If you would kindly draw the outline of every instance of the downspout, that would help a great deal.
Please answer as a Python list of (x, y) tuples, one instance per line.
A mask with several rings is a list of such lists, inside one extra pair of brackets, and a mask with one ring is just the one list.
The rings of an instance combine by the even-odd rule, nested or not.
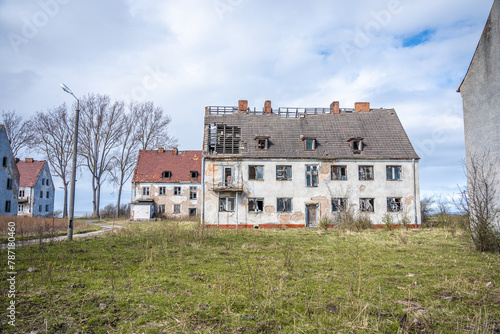
[(412, 159), (413, 174), (414, 202), (414, 212), (415, 228), (418, 228), (418, 215), (417, 208), (417, 196), (416, 173), (416, 165), (415, 159)]
[(205, 158), (206, 157), (202, 156), (202, 174), (201, 183), (202, 181), (201, 188), (201, 196), (202, 206), (201, 221), (202, 229), (204, 229), (205, 225)]
[(219, 229), (219, 224), (220, 208), (220, 193), (218, 190), (217, 195), (217, 226)]
[(239, 194), (240, 193), (236, 192), (236, 229), (238, 229), (238, 215), (239, 211), (238, 206), (239, 198)]

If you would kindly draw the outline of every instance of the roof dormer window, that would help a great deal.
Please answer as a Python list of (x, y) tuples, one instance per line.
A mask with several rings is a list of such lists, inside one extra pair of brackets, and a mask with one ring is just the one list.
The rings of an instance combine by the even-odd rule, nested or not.
[(257, 136), (256, 138), (255, 136), (256, 144), (256, 149), (259, 150), (267, 150), (269, 146), (269, 140), (270, 136)]
[(162, 178), (171, 178), (172, 174), (172, 172), (170, 171), (163, 171), (162, 174)]
[(197, 179), (199, 175), (198, 171), (191, 171), (190, 174), (192, 179)]
[(363, 142), (363, 138), (362, 138), (356, 137), (358, 138), (351, 138), (347, 141), (350, 143), (350, 146), (354, 154), (360, 154), (363, 150), (364, 145)]
[(301, 136), (302, 142), (303, 140), (304, 149), (307, 151), (312, 151), (316, 150), (317, 145), (316, 138), (311, 137), (307, 137)]

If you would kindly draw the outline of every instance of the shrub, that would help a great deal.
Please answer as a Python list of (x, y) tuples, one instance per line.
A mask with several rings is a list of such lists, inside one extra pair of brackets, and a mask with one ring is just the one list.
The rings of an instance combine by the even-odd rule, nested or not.
[(334, 223), (333, 219), (325, 215), (326, 216), (321, 217), (319, 224), (320, 228), (322, 228), (326, 230), (334, 225)]

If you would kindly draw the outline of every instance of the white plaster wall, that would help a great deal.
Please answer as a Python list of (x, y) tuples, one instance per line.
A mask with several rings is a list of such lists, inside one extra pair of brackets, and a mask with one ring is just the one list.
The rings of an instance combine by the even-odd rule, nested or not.
[[(17, 169), (15, 160), (11, 150), (7, 135), (3, 126), (0, 130), (0, 215), (16, 215), (18, 206), (17, 195), (19, 187), (19, 181), (17, 176)], [(11, 201), (11, 207), (10, 212), (5, 212), (6, 201)], [(12, 178), (12, 189), (7, 189), (7, 180)], [(7, 157), (7, 166), (3, 167), (3, 157)]]
[[(222, 225), (241, 224), (305, 224), (306, 203), (315, 203), (319, 205), (319, 216), (331, 215), (331, 199), (338, 197), (347, 197), (350, 205), (358, 213), (359, 198), (375, 198), (375, 213), (366, 213), (371, 219), (373, 224), (381, 224), (382, 218), (387, 212), (387, 197), (401, 197), (406, 211), (413, 224), (416, 220), (420, 224), (419, 205), (414, 200), (416, 190), (417, 199), (419, 198), (418, 185), (418, 163), (415, 162), (415, 175), (413, 171), (413, 162), (409, 160), (368, 161), (358, 160), (330, 161), (273, 159), (274, 160), (249, 160), (233, 162), (236, 174), (235, 178), (237, 182), (242, 179), (243, 192), (238, 195), (237, 207), (234, 212), (218, 212), (218, 197), (216, 192), (210, 190), (216, 184), (222, 180), (223, 167), (231, 164), (227, 162), (206, 159), (205, 186), (205, 223)], [(318, 165), (319, 183), (318, 187), (306, 187), (306, 165)], [(347, 165), (347, 180), (343, 181), (330, 180), (331, 165)], [(276, 181), (276, 165), (287, 165), (292, 166), (292, 181)], [(402, 181), (386, 181), (386, 165), (402, 166)], [(358, 168), (361, 164), (374, 166), (374, 181), (359, 181)], [(258, 213), (248, 212), (248, 197), (264, 198), (264, 211)], [(277, 200), (279, 197), (292, 198), (292, 213), (276, 213)], [(248, 180), (248, 170), (250, 165), (264, 165), (264, 180)], [(390, 213), (396, 221), (400, 219), (401, 214), (395, 213)]]

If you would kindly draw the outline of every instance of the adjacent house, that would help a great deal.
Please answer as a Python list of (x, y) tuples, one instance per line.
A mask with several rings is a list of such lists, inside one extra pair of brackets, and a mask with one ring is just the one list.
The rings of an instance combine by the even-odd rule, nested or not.
[(131, 220), (148, 220), (154, 217), (168, 216), (173, 217), (199, 216), (201, 205), (201, 177), (202, 151), (187, 151), (179, 152), (177, 148), (170, 150), (159, 149), (157, 150), (141, 150), (139, 154), (137, 164), (133, 174), (132, 185), (131, 214)]
[(16, 161), (13, 155), (8, 137), (4, 126), (0, 124), (0, 157), (2, 160), (2, 164), (0, 168), (0, 215), (16, 215), (17, 211), (16, 209), (18, 204), (17, 195), (19, 187), (19, 172), (16, 165)]
[(27, 158), (23, 161), (17, 160), (17, 167), (19, 171), (20, 177), (18, 197), (18, 205), (17, 214), (25, 216), (48, 217), (53, 215), (54, 209), (54, 202), (55, 190), (50, 171), (47, 161), (37, 161), (31, 158)]
[[(469, 172), (472, 168), (471, 161), (472, 157), (485, 167), (484, 174), (490, 174), (486, 177), (491, 178), (491, 185), (496, 193), (496, 198), (491, 206), (496, 208), (500, 207), (500, 186), (498, 182), (500, 175), (500, 67), (500, 0), (495, 0), (481, 37), (465, 77), (458, 90), (461, 94), (463, 102), (466, 157)], [(472, 178), (481, 178), (481, 175), (473, 176), (470, 171), (468, 176), (469, 192), (473, 191), (471, 186)], [(496, 174), (496, 181), (492, 176)], [(477, 194), (480, 199), (482, 194)], [(498, 227), (500, 222), (496, 221)]]
[(420, 212), (418, 166), (419, 158), (406, 134), (394, 109), (372, 109), (367, 102), (356, 103), (354, 108), (339, 108), (339, 102), (333, 102), (329, 108), (271, 108), (271, 101), (266, 101), (263, 110), (249, 110), (247, 101), (241, 99), (237, 107), (206, 107), (204, 129), (202, 180), (203, 204), (202, 221), (204, 225), (226, 228), (299, 227), (315, 227), (324, 215), (336, 221), (346, 210), (369, 217), (374, 225), (382, 224), (384, 216), (389, 215), (396, 223), (405, 218), (414, 227), (420, 225)]

